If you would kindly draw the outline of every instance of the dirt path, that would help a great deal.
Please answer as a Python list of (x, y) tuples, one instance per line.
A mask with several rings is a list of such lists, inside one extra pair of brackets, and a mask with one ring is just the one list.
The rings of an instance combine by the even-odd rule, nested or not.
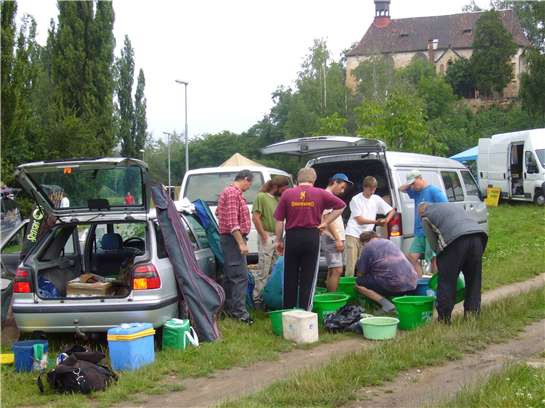
[[(320, 345), (311, 349), (303, 349), (281, 354), (278, 360), (259, 362), (248, 367), (238, 367), (216, 372), (212, 377), (204, 378), (189, 378), (181, 381), (184, 390), (155, 396), (148, 396), (142, 395), (142, 401), (137, 403), (133, 402), (121, 405), (122, 408), (145, 407), (203, 407), (212, 406), (226, 400), (254, 393), (300, 370), (320, 366), (327, 363), (331, 360), (365, 348), (372, 348), (376, 343), (359, 338), (355, 338), (328, 344)], [(502, 298), (526, 292), (545, 285), (545, 273), (527, 281), (513, 284), (484, 293), (482, 297), (482, 304), (492, 303)], [(453, 313), (458, 313), (462, 311), (460, 304)]]
[(442, 366), (409, 371), (399, 375), (395, 381), (376, 387), (366, 387), (359, 391), (356, 397), (358, 401), (348, 404), (345, 408), (358, 408), (371, 407), (375, 408), (400, 407), (404, 408), (434, 406), (440, 401), (453, 396), (464, 386), (475, 384), (482, 381), (495, 371), (500, 370), (507, 363), (527, 360), (537, 353), (543, 352), (545, 344), (545, 319), (527, 327), (517, 338), (511, 342), (492, 346), (479, 353), (468, 355), (461, 360), (454, 361)]

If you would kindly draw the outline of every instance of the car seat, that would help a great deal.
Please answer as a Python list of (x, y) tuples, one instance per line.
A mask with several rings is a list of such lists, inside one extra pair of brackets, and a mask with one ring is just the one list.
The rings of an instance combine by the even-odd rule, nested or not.
[(135, 248), (123, 247), (123, 240), (120, 234), (114, 233), (105, 233), (101, 239), (101, 249), (97, 249), (95, 257), (96, 274), (103, 276), (117, 276), (120, 272), (122, 265), (127, 261), (135, 256), (137, 251)]

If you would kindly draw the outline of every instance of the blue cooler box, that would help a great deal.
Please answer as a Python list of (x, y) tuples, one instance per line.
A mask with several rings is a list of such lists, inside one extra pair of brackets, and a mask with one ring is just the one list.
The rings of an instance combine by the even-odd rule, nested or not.
[(108, 330), (107, 336), (110, 359), (113, 370), (122, 371), (132, 371), (153, 362), (155, 357), (154, 350), (154, 337), (155, 331), (151, 323), (125, 323), (117, 327)]

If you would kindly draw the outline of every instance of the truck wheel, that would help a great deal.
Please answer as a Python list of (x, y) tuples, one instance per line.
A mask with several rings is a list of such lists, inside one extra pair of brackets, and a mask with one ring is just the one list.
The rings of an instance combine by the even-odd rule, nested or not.
[(545, 205), (545, 197), (543, 192), (540, 192), (536, 194), (534, 200), (535, 204), (539, 205), (537, 206), (541, 206)]

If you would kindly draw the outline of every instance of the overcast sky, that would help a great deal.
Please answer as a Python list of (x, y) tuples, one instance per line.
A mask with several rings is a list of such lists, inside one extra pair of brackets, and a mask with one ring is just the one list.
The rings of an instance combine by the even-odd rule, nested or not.
[[(271, 94), (279, 85), (292, 86), (304, 57), (315, 38), (326, 38), (333, 57), (337, 59), (342, 51), (361, 39), (374, 17), (374, 0), (345, 0), (336, 2), (323, 0), (156, 0), (152, 1), (114, 0), (116, 48), (117, 56), (125, 35), (129, 36), (135, 51), (136, 69), (143, 68), (146, 78), (146, 87), (148, 128), (155, 138), (164, 137), (162, 132), (175, 130), (182, 133), (184, 128), (184, 86), (174, 83), (175, 79), (188, 81), (188, 124), (190, 136), (227, 130), (242, 133), (268, 113), (272, 105)], [(390, 11), (392, 18), (401, 18), (458, 13), (469, 0), (392, 0)], [(50, 18), (56, 18), (58, 12), (55, 0), (18, 0), (18, 24), (23, 13), (34, 15), (38, 25), (38, 42), (45, 43)], [(485, 8), (489, 1), (478, 0), (477, 4)]]

